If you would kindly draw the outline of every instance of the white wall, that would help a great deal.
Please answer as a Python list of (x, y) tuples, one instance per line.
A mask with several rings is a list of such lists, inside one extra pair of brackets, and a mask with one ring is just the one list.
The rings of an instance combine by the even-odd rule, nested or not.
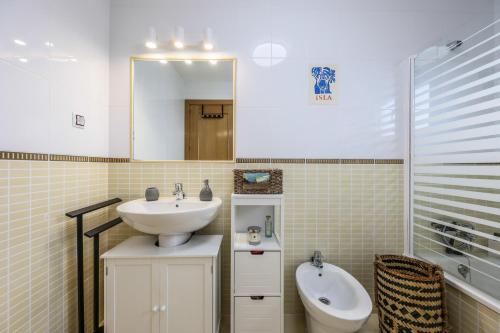
[(184, 160), (184, 121), (185, 115), (184, 108), (184, 82), (175, 69), (169, 64), (164, 65), (154, 61), (136, 61), (134, 75), (134, 130), (135, 134), (134, 145), (134, 158), (141, 160), (159, 160), (163, 159)]
[[(55, 153), (100, 156), (107, 156), (109, 124), (108, 120), (109, 74), (108, 70), (109, 48), (109, 1), (105, 0), (27, 0), (23, 1), (11, 0), (1, 0), (0, 5), (0, 150)], [(86, 118), (86, 128), (83, 130), (72, 127), (72, 112), (83, 114)], [(26, 46), (15, 45), (14, 38), (27, 42)], [(55, 47), (48, 47), (43, 44), (49, 40)], [(26, 58), (28, 62), (20, 62), (19, 58)], [(77, 62), (70, 61), (73, 57)]]
[[(397, 90), (397, 66), (409, 56), (416, 53), (439, 38), (458, 31), (463, 27), (479, 28), (490, 19), (492, 2), (488, 0), (424, 0), (420, 1), (408, 0), (355, 1), (327, 0), (312, 2), (296, 0), (217, 1), (181, 0), (167, 2), (158, 0), (112, 0), (110, 65), (111, 107), (110, 148), (112, 156), (128, 156), (128, 56), (146, 53), (143, 43), (152, 24), (157, 30), (159, 39), (164, 42), (169, 41), (174, 25), (184, 25), (187, 42), (199, 43), (204, 27), (212, 26), (216, 39), (216, 49), (218, 53), (237, 57), (237, 109), (236, 148), (238, 157), (353, 157), (402, 158), (403, 154), (402, 108), (395, 105)], [(338, 67), (339, 103), (334, 106), (310, 106), (307, 94), (307, 65), (317, 63), (335, 63)], [(259, 45), (268, 42), (283, 44), (287, 51), (286, 58), (274, 66), (264, 67), (257, 65), (252, 57), (254, 49)], [(162, 46), (159, 52), (173, 52), (170, 46)], [(259, 61), (271, 63), (270, 53)]]

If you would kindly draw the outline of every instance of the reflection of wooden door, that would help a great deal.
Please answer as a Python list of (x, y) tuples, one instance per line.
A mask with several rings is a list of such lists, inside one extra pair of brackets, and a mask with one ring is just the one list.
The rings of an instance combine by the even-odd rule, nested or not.
[(233, 160), (233, 100), (186, 100), (185, 105), (185, 160)]

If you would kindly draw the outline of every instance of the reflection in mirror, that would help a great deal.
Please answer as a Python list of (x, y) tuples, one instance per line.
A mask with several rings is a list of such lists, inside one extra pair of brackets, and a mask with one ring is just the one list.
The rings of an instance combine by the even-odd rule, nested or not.
[(234, 150), (233, 133), (234, 107), (233, 103), (234, 83), (234, 60), (170, 60), (132, 59), (132, 123), (131, 158), (135, 160), (233, 160)]

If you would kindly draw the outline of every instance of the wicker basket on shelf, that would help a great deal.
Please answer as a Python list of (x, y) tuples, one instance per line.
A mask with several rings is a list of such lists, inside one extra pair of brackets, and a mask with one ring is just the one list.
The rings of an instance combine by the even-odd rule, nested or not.
[(387, 333), (449, 333), (445, 296), (445, 287), (444, 274), (441, 267), (408, 257), (395, 255), (376, 255), (374, 263), (375, 283), (375, 300), (378, 310), (380, 332)]
[[(234, 169), (234, 193), (239, 194), (283, 194), (283, 173), (281, 169), (256, 169), (252, 170), (240, 169)], [(247, 182), (244, 178), (244, 173), (268, 173), (270, 176), (268, 181), (260, 183), (251, 183)]]

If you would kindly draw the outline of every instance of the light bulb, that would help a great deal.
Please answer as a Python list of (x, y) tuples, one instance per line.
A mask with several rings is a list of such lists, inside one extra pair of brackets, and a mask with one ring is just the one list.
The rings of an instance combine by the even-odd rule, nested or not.
[(147, 41), (145, 44), (146, 47), (151, 49), (155, 49), (157, 48), (157, 44), (155, 42), (151, 41)]
[(156, 49), (158, 47), (155, 42), (148, 41), (147, 43), (146, 41), (146, 47), (149, 49)]
[(146, 41), (145, 46), (150, 49), (156, 49), (157, 47), (157, 37), (155, 29), (152, 27), (150, 27), (149, 32), (149, 39)]
[(44, 44), (45, 46), (53, 48), (51, 47), (54, 47), (54, 43), (50, 42), (51, 41), (46, 41)]
[(204, 31), (203, 44), (204, 49), (207, 50), (213, 50), (214, 46), (213, 38), (213, 34), (212, 29), (207, 27)]
[(180, 49), (184, 48), (185, 43), (184, 36), (184, 28), (179, 26), (176, 26), (174, 32), (174, 45), (175, 47)]

